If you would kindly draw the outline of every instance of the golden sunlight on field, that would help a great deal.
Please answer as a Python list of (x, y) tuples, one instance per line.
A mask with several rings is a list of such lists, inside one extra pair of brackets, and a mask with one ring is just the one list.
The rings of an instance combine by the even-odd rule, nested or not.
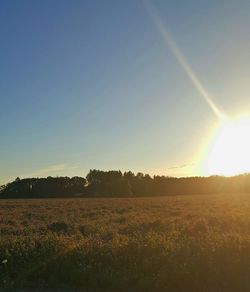
[(250, 291), (250, 236), (250, 197), (245, 194), (226, 194), (224, 195), (197, 195), (148, 198), (82, 199), (4, 200), (0, 200), (0, 289), (37, 289), (43, 291), (49, 288), (83, 291), (96, 291), (101, 289), (107, 291)]

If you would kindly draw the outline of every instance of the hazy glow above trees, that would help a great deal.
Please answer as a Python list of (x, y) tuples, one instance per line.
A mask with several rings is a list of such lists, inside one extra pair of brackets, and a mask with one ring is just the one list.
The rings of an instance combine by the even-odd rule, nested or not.
[(235, 175), (241, 173), (250, 172), (250, 141), (249, 137), (250, 129), (250, 117), (246, 118), (242, 118), (228, 120), (222, 123), (217, 130), (215, 135), (212, 139), (207, 151), (204, 166), (205, 173), (210, 175), (214, 174), (227, 175)]

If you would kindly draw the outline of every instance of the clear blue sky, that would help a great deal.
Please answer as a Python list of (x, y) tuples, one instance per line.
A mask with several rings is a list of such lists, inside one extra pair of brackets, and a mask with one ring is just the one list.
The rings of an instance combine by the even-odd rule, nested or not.
[[(166, 46), (141, 0), (92, 0), (86, 1), (70, 0), (0, 0), (0, 136), (0, 184), (16, 177), (58, 175), (85, 175), (90, 168), (130, 170), (171, 175), (186, 175), (195, 174), (194, 166), (199, 163), (197, 155), (205, 145), (208, 136), (218, 122), (214, 114), (201, 97)], [(189, 0), (155, 0), (154, 4), (167, 28), (206, 88), (213, 97), (215, 103), (230, 116), (250, 108), (250, 4), (249, 0)]]

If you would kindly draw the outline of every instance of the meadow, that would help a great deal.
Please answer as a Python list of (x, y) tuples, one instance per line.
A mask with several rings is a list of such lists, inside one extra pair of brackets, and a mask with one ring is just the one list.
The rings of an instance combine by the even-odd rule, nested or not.
[(64, 199), (18, 199), (0, 200), (0, 287), (3, 291), (24, 289), (91, 291), (250, 291), (250, 194), (215, 194), (213, 195), (195, 195), (140, 198), (86, 198)]

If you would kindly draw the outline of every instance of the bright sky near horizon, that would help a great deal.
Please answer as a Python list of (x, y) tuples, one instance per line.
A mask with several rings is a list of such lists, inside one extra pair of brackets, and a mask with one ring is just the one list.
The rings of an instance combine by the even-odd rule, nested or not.
[[(199, 165), (201, 158), (200, 153), (204, 153), (210, 138), (218, 125), (218, 119), (192, 83), (165, 42), (142, 0), (93, 0), (89, 1), (71, 0), (11, 0), (0, 0), (0, 136), (0, 184), (16, 177), (58, 175), (85, 175), (90, 168), (128, 170), (176, 176), (202, 175)], [(154, 0), (154, 5), (163, 24), (171, 34), (193, 70), (217, 106), (229, 116), (250, 113), (250, 0)]]

